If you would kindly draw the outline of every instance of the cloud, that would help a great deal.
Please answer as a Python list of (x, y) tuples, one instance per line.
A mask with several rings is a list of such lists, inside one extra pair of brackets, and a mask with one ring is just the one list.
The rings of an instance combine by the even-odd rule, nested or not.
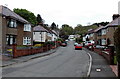
[(8, 6), (10, 9), (17, 8), (23, 8), (28, 10), (36, 14), (37, 16), (37, 14), (41, 14), (42, 18), (47, 22), (45, 23), (52, 24), (50, 23), (54, 22), (60, 25), (60, 26), (65, 23), (66, 23), (74, 27), (75, 26), (78, 24), (86, 25), (89, 21), (91, 23), (105, 21), (110, 21), (113, 19), (111, 18), (114, 13), (117, 13), (118, 9), (118, 1), (120, 0), (19, 0), (21, 1), (15, 0), (2, 0), (1, 3), (4, 4), (8, 4)]

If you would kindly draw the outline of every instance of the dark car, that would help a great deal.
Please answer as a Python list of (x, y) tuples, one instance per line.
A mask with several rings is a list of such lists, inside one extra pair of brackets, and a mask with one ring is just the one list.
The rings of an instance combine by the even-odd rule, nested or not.
[(63, 47), (67, 46), (67, 42), (63, 42), (62, 41), (61, 46), (65, 46)]

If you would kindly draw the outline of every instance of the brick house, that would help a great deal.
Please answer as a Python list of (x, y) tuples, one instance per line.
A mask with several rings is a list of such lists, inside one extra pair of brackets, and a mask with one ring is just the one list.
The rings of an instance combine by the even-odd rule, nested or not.
[(32, 28), (31, 24), (26, 20), (24, 19), (20, 16), (15, 13), (8, 8), (4, 6), (0, 5), (0, 21), (1, 19), (0, 24), (0, 41), (1, 51), (2, 53), (6, 51), (6, 48), (12, 45), (12, 44), (23, 45), (30, 45), (34, 44), (31, 42), (33, 41)]
[(105, 26), (106, 32), (106, 40), (108, 45), (114, 45), (114, 36), (113, 38), (115, 30), (119, 27), (117, 26), (120, 25), (119, 23), (118, 25), (120, 17), (120, 16), (116, 14), (114, 14), (113, 17), (113, 21), (109, 23), (109, 24)]
[(120, 18), (120, 16), (118, 14), (114, 14), (113, 17), (113, 21), (112, 21), (108, 24), (105, 26), (101, 26), (97, 28), (94, 32), (95, 37), (94, 35), (94, 37), (97, 39), (95, 41), (96, 45), (110, 45), (114, 46), (114, 36), (113, 38), (115, 30), (117, 29), (119, 24), (117, 23), (120, 21), (118, 21)]

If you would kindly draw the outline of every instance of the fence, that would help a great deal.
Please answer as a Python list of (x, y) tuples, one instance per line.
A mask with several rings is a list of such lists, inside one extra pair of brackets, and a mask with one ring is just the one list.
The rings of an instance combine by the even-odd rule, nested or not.
[[(108, 62), (108, 63), (112, 65), (113, 63), (114, 65), (114, 57), (115, 55), (113, 46), (108, 47), (107, 49), (99, 48), (93, 48), (93, 51), (104, 57)], [(88, 48), (87, 46), (86, 48)], [(90, 50), (92, 50), (91, 48)]]
[(17, 45), (15, 44), (11, 47), (13, 47), (13, 58), (16, 58), (22, 56), (35, 54), (45, 52), (50, 50), (51, 49), (55, 48), (59, 46), (59, 43), (58, 45), (57, 43), (55, 47), (51, 45), (47, 45), (39, 47), (34, 47), (30, 46), (26, 47), (17, 47)]

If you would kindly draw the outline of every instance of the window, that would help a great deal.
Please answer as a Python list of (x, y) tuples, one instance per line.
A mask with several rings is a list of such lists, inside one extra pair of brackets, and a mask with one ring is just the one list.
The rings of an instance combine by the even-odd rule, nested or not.
[(106, 33), (106, 29), (102, 29), (102, 35), (105, 35)]
[(106, 39), (102, 39), (102, 45), (106, 45)]
[(29, 37), (23, 37), (23, 45), (31, 45), (31, 38)]
[(6, 43), (7, 45), (11, 45), (16, 43), (16, 36), (12, 35), (7, 35), (6, 38)]
[(93, 33), (89, 35), (91, 36), (89, 37), (93, 37)]
[(109, 28), (107, 28), (107, 32), (109, 32)]
[(11, 18), (8, 22), (8, 27), (15, 28), (17, 27), (17, 23), (16, 20), (12, 19)]
[(46, 35), (51, 36), (51, 34), (49, 33)]
[(24, 31), (30, 31), (31, 33), (31, 25), (29, 24), (24, 24)]

